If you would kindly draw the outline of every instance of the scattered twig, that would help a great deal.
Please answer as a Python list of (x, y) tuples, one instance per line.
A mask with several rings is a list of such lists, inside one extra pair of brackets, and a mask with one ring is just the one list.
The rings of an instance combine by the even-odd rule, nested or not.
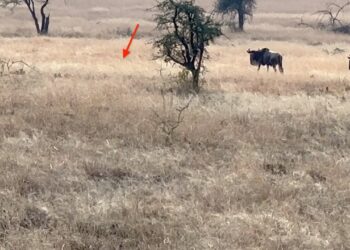
[(25, 70), (23, 69), (27, 68), (33, 71), (39, 72), (35, 69), (35, 68), (22, 60), (18, 60), (16, 61), (11, 59), (5, 58), (0, 58), (0, 77), (6, 76), (17, 75), (23, 75), (25, 74)]
[(314, 28), (312, 29), (316, 28), (312, 25), (308, 23), (304, 22), (304, 20), (303, 15), (300, 19), (300, 22), (296, 25), (308, 28)]
[(173, 105), (173, 93), (171, 93), (170, 100), (170, 104), (167, 104), (166, 95), (165, 91), (161, 91), (163, 103), (163, 109), (162, 114), (154, 110), (153, 111), (154, 114), (156, 119), (155, 124), (156, 122), (156, 129), (160, 128), (162, 132), (165, 136), (166, 138), (165, 140), (167, 145), (171, 145), (172, 143), (175, 130), (184, 122), (184, 117), (185, 119), (184, 113), (190, 106), (190, 105), (193, 100), (194, 96), (193, 94), (183, 107), (182, 105), (174, 110), (178, 114), (174, 114), (173, 110), (169, 110)]

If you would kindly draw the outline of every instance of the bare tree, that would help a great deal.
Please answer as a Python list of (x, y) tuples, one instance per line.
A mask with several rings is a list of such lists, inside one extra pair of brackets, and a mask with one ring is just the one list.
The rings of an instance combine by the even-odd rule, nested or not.
[(346, 8), (350, 6), (350, 2), (349, 0), (341, 4), (335, 3), (331, 3), (327, 4), (325, 9), (314, 12), (313, 15), (317, 15), (316, 22), (314, 23), (306, 23), (302, 17), (300, 21), (299, 26), (307, 27), (315, 29), (328, 29), (333, 31), (340, 32), (348, 33), (350, 27), (349, 24), (345, 24), (341, 19), (341, 16)]
[[(40, 35), (47, 35), (49, 31), (50, 19), (50, 14), (47, 14), (45, 10), (46, 8), (49, 4), (49, 0), (0, 0), (0, 7), (9, 7), (13, 9), (14, 8), (18, 5), (25, 4), (27, 7), (31, 15), (35, 25), (37, 33)], [(40, 19), (38, 16), (36, 6), (36, 2), (37, 3), (41, 6), (39, 8), (40, 12)]]
[(324, 19), (328, 19), (326, 25), (330, 26), (332, 28), (336, 28), (339, 24), (339, 26), (343, 26), (343, 24), (339, 17), (340, 15), (344, 10), (344, 9), (350, 5), (350, 1), (347, 1), (341, 5), (336, 3), (330, 3), (328, 4), (326, 9), (315, 12), (315, 14), (317, 14), (319, 15), (319, 19), (318, 24), (320, 24), (324, 22)]

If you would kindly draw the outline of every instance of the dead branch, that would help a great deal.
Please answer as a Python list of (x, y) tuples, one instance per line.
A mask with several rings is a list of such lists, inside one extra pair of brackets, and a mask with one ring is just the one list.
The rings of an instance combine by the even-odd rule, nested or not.
[[(339, 17), (343, 12), (346, 7), (350, 6), (350, 1), (348, 1), (341, 5), (340, 5), (336, 3), (332, 3), (328, 4), (326, 9), (317, 11), (313, 14), (319, 16), (317, 22), (318, 26), (331, 26), (329, 27), (334, 28), (337, 26), (343, 26), (343, 24)], [(325, 18), (326, 20), (328, 17), (328, 20), (326, 24), (324, 22)]]
[(181, 106), (177, 108), (175, 108), (175, 110), (177, 114), (175, 115), (173, 111), (168, 109), (172, 108), (173, 102), (173, 93), (171, 93), (170, 100), (170, 104), (167, 103), (166, 97), (166, 93), (163, 91), (161, 91), (162, 98), (163, 102), (163, 112), (161, 115), (158, 111), (153, 110), (155, 117), (156, 129), (160, 128), (166, 139), (166, 144), (169, 145), (172, 143), (174, 134), (176, 129), (184, 122), (184, 117), (185, 119), (184, 113), (190, 106), (190, 105), (193, 100), (194, 96), (193, 94), (183, 107)]
[(296, 25), (302, 27), (310, 28), (314, 29), (315, 27), (312, 25), (308, 23), (304, 22), (303, 15), (300, 19), (300, 22)]
[(22, 75), (26, 73), (25, 68), (26, 68), (32, 71), (37, 71), (34, 67), (22, 60), (14, 60), (6, 58), (0, 58), (0, 77), (5, 76), (18, 75)]

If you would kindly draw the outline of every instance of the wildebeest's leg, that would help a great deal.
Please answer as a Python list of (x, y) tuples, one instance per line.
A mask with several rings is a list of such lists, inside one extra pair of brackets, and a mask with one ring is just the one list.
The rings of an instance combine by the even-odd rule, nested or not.
[(260, 71), (261, 64), (259, 64), (258, 67), (258, 71)]
[(273, 65), (273, 68), (275, 72), (277, 72), (276, 65)]
[(267, 72), (269, 72), (269, 65), (267, 65)]
[(279, 65), (279, 70), (282, 75), (284, 73), (284, 69), (282, 65)]
[(279, 61), (278, 65), (280, 73), (282, 73), (283, 75), (284, 71), (283, 64), (283, 60), (282, 55), (279, 59)]

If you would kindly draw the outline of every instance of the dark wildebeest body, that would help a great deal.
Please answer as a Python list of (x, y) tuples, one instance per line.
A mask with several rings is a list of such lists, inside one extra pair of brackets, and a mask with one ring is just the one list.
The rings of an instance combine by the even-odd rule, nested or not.
[(255, 51), (250, 49), (247, 51), (250, 55), (250, 61), (251, 65), (258, 66), (258, 72), (260, 69), (261, 65), (265, 66), (266, 65), (267, 66), (267, 70), (269, 70), (269, 66), (272, 66), (274, 69), (276, 73), (277, 69), (277, 65), (281, 73), (285, 72), (284, 71), (283, 66), (283, 58), (280, 54), (275, 52), (271, 52), (268, 48), (265, 48), (260, 50)]

